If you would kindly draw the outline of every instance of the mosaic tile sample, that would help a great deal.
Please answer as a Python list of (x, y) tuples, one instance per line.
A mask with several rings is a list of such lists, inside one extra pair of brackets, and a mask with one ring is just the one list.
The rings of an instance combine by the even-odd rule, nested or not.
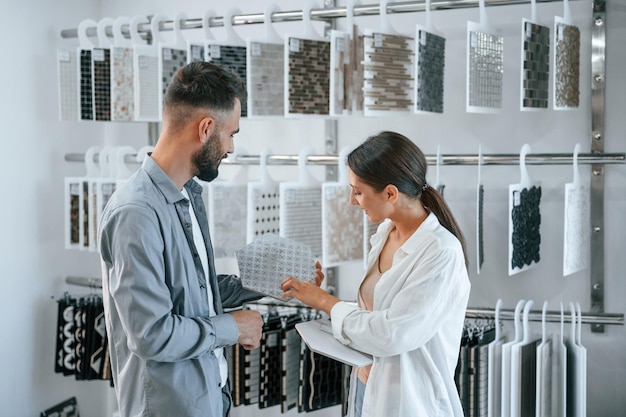
[(414, 76), (413, 72), (414, 48), (414, 39), (406, 36), (377, 33), (366, 34), (364, 41), (364, 113), (380, 111), (398, 111), (402, 112), (411, 111), (413, 104)]
[(161, 64), (161, 89), (162, 97), (164, 97), (167, 88), (175, 73), (181, 68), (187, 64), (187, 51), (171, 48), (163, 47), (162, 52), (160, 66)]
[(555, 45), (554, 91), (554, 104), (555, 108), (575, 108), (579, 106), (580, 47), (580, 31), (578, 27), (557, 21), (555, 30), (556, 40)]
[(347, 74), (347, 83), (350, 87), (347, 96), (348, 107), (350, 102), (354, 103), (351, 109), (353, 111), (363, 111), (364, 107), (364, 95), (363, 91), (364, 83), (364, 69), (363, 65), (364, 59), (364, 36), (359, 34), (357, 27), (355, 24), (351, 41), (352, 42), (350, 63), (352, 71)]
[(249, 76), (248, 101), (249, 116), (280, 116), (284, 115), (284, 84), (285, 80), (284, 75), (284, 45), (260, 42), (250, 42), (249, 45), (248, 78)]
[(523, 25), (523, 36), (522, 40), (523, 44), (522, 57), (522, 89), (523, 95), (521, 104), (523, 108), (533, 108), (544, 109), (548, 107), (548, 103), (550, 54), (550, 28), (524, 20)]
[(540, 233), (541, 217), (540, 209), (541, 191), (541, 187), (533, 186), (530, 188), (524, 188), (521, 190), (514, 190), (510, 196), (512, 205), (511, 216), (512, 226), (511, 239), (510, 270), (527, 266), (540, 261), (540, 249), (541, 237)]
[(322, 204), (322, 220), (323, 260), (322, 264), (326, 267), (335, 266), (342, 263), (363, 259), (363, 212), (359, 207), (350, 204), (350, 186), (341, 184), (324, 183), (322, 193), (323, 197)]
[(79, 115), (78, 96), (78, 69), (77, 56), (75, 51), (67, 49), (57, 49), (58, 76), (59, 112), (59, 120), (78, 120)]
[(570, 274), (587, 268), (588, 261), (590, 250), (590, 226), (589, 228), (590, 215), (589, 189), (584, 187), (576, 186), (572, 183), (567, 183), (565, 190), (565, 215), (564, 238), (564, 274)]
[(237, 184), (214, 182), (209, 183), (208, 201), (209, 227), (212, 239), (214, 250), (214, 254), (216, 258), (231, 258), (235, 256), (235, 252), (246, 244), (247, 195), (247, 184)]
[(290, 275), (302, 280), (313, 282), (316, 274), (315, 261), (308, 246), (290, 239), (284, 238), (271, 234), (267, 234), (236, 251), (237, 263), (239, 267), (241, 281), (244, 287), (253, 291), (282, 300), (283, 292), (280, 287), (280, 283)]
[(443, 113), (444, 81), (445, 51), (445, 38), (424, 30), (418, 30), (417, 34), (416, 76), (415, 110), (428, 112)]
[(200, 44), (189, 44), (188, 55), (188, 61), (189, 63), (194, 62), (200, 62), (205, 61), (205, 49), (204, 45)]
[(111, 93), (112, 109), (111, 120), (116, 121), (132, 121), (134, 118), (134, 71), (133, 58), (134, 52), (133, 48), (125, 47), (114, 47), (112, 50), (112, 72)]
[(289, 37), (285, 45), (288, 49), (287, 76), (288, 87), (287, 108), (289, 114), (318, 115), (328, 115), (330, 110), (330, 43), (326, 41), (313, 40), (294, 37)]
[(282, 375), (281, 360), (282, 353), (281, 326), (281, 316), (270, 314), (265, 320), (262, 332), (262, 337), (260, 343), (261, 356), (260, 359), (260, 381), (259, 408), (268, 408), (280, 404), (282, 399), (281, 384)]
[(483, 227), (484, 207), (484, 188), (482, 184), (480, 184), (477, 189), (477, 252), (477, 270), (480, 271), (484, 262), (484, 231)]
[(318, 260), (322, 255), (322, 210), (321, 205), (322, 191), (321, 186), (315, 187), (308, 187), (297, 184), (293, 185), (289, 183), (280, 183), (280, 236), (292, 239), (310, 247), (314, 257)]
[[(246, 54), (246, 46), (233, 46), (208, 43), (206, 47), (206, 60), (212, 62), (225, 68), (228, 68), (235, 72), (241, 79), (246, 86), (247, 73)], [(247, 117), (247, 106), (242, 106), (242, 117)]]
[(94, 48), (92, 52), (93, 72), (94, 105), (95, 113), (95, 119), (98, 121), (111, 121), (111, 50), (108, 48)]
[(270, 233), (278, 235), (280, 228), (279, 215), (280, 217), (280, 200), (279, 196), (280, 192), (278, 183), (272, 184), (256, 183), (252, 182), (248, 184), (248, 196), (247, 205), (248, 209), (247, 220), (247, 243), (251, 242), (257, 238), (265, 234)]
[(135, 72), (135, 115), (137, 120), (154, 121), (160, 120), (159, 105), (158, 59), (156, 56), (144, 55), (137, 55), (134, 68)]
[(468, 82), (468, 106), (495, 109), (501, 108), (502, 104), (503, 62), (503, 38), (493, 34), (476, 31), (470, 31), (468, 35), (469, 41)]
[(80, 110), (81, 120), (94, 120), (93, 103), (93, 97), (92, 62), (92, 57), (91, 59), (92, 51), (89, 49), (80, 49), (80, 71), (79, 75), (80, 89)]

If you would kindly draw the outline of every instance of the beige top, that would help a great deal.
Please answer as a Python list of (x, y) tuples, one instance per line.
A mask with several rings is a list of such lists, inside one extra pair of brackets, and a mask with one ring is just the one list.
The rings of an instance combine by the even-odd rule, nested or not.
[[(358, 302), (359, 306), (369, 311), (373, 311), (373, 305), (374, 291), (375, 287), (382, 275), (379, 265), (379, 262), (375, 262), (377, 263), (370, 269), (360, 285), (358, 296)], [(357, 375), (360, 381), (366, 384), (370, 373), (371, 365), (366, 365), (357, 369)]]

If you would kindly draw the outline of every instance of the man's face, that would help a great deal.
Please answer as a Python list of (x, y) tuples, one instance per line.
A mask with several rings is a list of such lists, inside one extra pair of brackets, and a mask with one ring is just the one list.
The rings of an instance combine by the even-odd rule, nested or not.
[(205, 142), (202, 147), (195, 155), (193, 161), (196, 168), (196, 175), (200, 180), (207, 181), (211, 181), (218, 176), (218, 169), (221, 161), (234, 151), (233, 137), (239, 130), (239, 123), (241, 108), (238, 100), (236, 100), (235, 106), (232, 112), (226, 115), (223, 119), (222, 123), (217, 124), (213, 132)]

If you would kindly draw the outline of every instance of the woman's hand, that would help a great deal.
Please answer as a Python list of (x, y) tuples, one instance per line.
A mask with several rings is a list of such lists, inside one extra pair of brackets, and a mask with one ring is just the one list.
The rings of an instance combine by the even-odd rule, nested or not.
[[(296, 277), (289, 277), (282, 281), (281, 286), (283, 293), (283, 298), (293, 297), (305, 304), (315, 309), (323, 311), (329, 315), (333, 306), (340, 301), (340, 300), (330, 294), (318, 286), (318, 274), (316, 278), (315, 284), (311, 282), (298, 280)], [(323, 273), (320, 278), (323, 279)]]
[(315, 280), (315, 284), (319, 287), (320, 287), (325, 277), (323, 272), (321, 263), (318, 261), (315, 262), (316, 273)]

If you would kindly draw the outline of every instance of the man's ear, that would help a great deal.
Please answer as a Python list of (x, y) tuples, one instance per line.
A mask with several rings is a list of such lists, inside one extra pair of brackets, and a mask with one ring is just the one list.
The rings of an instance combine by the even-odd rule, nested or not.
[(206, 117), (201, 118), (198, 127), (198, 136), (199, 140), (203, 143), (211, 136), (215, 127), (215, 123), (214, 119), (208, 116), (204, 116)]
[(397, 200), (399, 196), (399, 192), (398, 188), (394, 185), (392, 184), (388, 184), (385, 188), (383, 192), (384, 192), (388, 202), (393, 204)]

